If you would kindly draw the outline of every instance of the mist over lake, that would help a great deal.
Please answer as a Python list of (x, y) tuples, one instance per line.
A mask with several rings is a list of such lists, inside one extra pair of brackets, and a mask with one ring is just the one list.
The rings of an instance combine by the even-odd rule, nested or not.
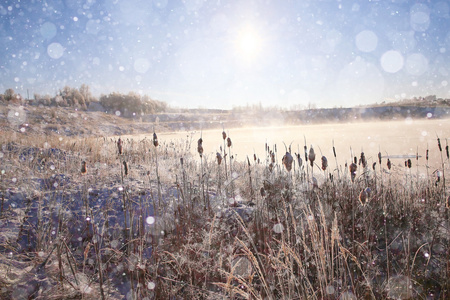
[[(248, 155), (252, 160), (254, 153), (263, 163), (265, 159), (265, 143), (272, 150), (277, 146), (277, 158), (279, 162), (286, 151), (284, 147), (290, 145), (292, 154), (297, 153), (304, 155), (305, 140), (308, 148), (312, 145), (317, 152), (331, 159), (333, 158), (333, 141), (335, 147), (339, 164), (344, 164), (364, 152), (370, 164), (377, 161), (378, 152), (391, 159), (394, 163), (403, 165), (405, 159), (414, 158), (419, 155), (419, 163), (421, 171), (425, 171), (425, 156), (427, 148), (431, 149), (429, 153), (429, 165), (436, 168), (440, 162), (439, 152), (437, 146), (437, 136), (441, 139), (445, 145), (446, 140), (450, 137), (449, 119), (404, 119), (405, 120), (363, 122), (311, 125), (264, 127), (223, 128), (232, 141), (231, 151), (237, 161), (244, 161)], [(190, 142), (192, 153), (197, 151), (195, 146), (198, 139), (202, 137), (205, 156), (211, 158), (225, 146), (222, 138), (221, 129), (199, 131), (163, 132), (158, 134), (161, 142), (177, 141)], [(142, 138), (148, 135), (132, 136)]]

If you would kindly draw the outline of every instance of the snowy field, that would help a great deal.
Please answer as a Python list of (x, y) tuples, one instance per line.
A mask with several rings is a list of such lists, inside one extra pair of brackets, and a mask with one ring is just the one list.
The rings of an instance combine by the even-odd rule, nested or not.
[[(0, 282), (2, 299), (267, 299), (447, 299), (449, 295), (449, 183), (448, 120), (404, 120), (388, 122), (315, 125), (298, 127), (227, 129), (188, 133), (165, 133), (142, 136), (83, 138), (27, 136), (15, 135), (12, 141), (2, 136), (0, 155)], [(291, 153), (286, 153), (283, 142), (292, 147)]]

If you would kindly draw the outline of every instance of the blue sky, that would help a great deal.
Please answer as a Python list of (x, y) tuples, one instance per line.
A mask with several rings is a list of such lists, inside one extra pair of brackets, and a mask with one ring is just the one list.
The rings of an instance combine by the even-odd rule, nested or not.
[(234, 106), (260, 104), (267, 106), (304, 107), (311, 103), (318, 107), (352, 106), (432, 94), (450, 99), (450, 1), (343, 1), (213, 0), (110, 0), (18, 1), (0, 2), (0, 92), (10, 88), (26, 97), (28, 91), (31, 97), (34, 93), (54, 95), (65, 86), (78, 87), (83, 83), (89, 85), (94, 95), (134, 91), (179, 107), (230, 108)]

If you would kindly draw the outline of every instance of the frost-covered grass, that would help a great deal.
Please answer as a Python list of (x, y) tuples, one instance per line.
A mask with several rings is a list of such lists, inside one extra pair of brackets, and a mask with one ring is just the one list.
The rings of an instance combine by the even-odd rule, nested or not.
[[(219, 156), (212, 153), (193, 154), (196, 141), (161, 141), (156, 148), (151, 134), (144, 140), (123, 139), (120, 155), (117, 139), (107, 138), (78, 139), (29, 137), (24, 139), (16, 135), (0, 137), (0, 298), (8, 299), (200, 299), (448, 299), (450, 291), (450, 239), (448, 199), (450, 193), (444, 176), (449, 173), (448, 147), (442, 142), (442, 159), (440, 165), (430, 166), (428, 175), (420, 176), (415, 170), (416, 164), (428, 165), (425, 155), (412, 161), (412, 168), (387, 167), (386, 158), (369, 166), (359, 154), (353, 166), (341, 164), (339, 157), (329, 157), (323, 171), (320, 155), (311, 163), (310, 147), (277, 162), (274, 146), (266, 145), (264, 158), (250, 155), (246, 161), (233, 161), (233, 147), (228, 147), (225, 139)], [(86, 175), (81, 172), (83, 160), (87, 167)], [(437, 144), (428, 151), (440, 151)], [(219, 131), (217, 138), (220, 144), (223, 138)]]

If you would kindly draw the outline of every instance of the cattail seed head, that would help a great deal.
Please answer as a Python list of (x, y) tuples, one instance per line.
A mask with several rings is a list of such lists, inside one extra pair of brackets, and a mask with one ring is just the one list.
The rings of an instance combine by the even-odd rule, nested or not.
[(441, 151), (442, 153), (441, 141), (440, 143), (440, 138), (437, 138), (438, 145), (440, 153)]
[(275, 156), (274, 152), (272, 152), (270, 153), (271, 157), (271, 163), (274, 164), (275, 162)]
[(154, 131), (153, 136), (153, 144), (156, 148), (159, 144), (158, 139), (156, 134)]
[(361, 204), (362, 205), (364, 206), (365, 205), (367, 201), (368, 195), (366, 191), (367, 190), (362, 190), (359, 195), (359, 200)]
[(407, 167), (410, 168), (412, 167), (412, 163), (411, 159), (408, 159), (407, 162)]
[(218, 152), (217, 151), (216, 156), (218, 165), (221, 165), (222, 159), (223, 159), (221, 154)]
[(304, 148), (305, 158), (305, 164), (308, 160), (308, 158), (307, 147), (305, 144)]
[(232, 142), (230, 138), (228, 136), (227, 141), (227, 147), (231, 147), (232, 146)]
[(261, 187), (260, 192), (261, 196), (264, 198), (266, 194), (266, 192), (264, 188), (265, 187)]
[(258, 160), (257, 159), (256, 154), (254, 154), (253, 157), (254, 161)]
[(180, 161), (181, 166), (183, 166), (184, 162), (183, 156), (182, 158), (181, 156)]
[(426, 153), (426, 159), (428, 162), (429, 158), (429, 151), (427, 148)]
[(356, 177), (357, 166), (356, 163), (352, 163), (351, 165), (350, 163), (349, 169), (351, 177), (351, 180), (353, 183)]
[(119, 155), (122, 155), (123, 151), (122, 141), (120, 137), (117, 142), (118, 151)]
[(290, 172), (292, 168), (293, 159), (292, 155), (288, 152), (286, 152), (282, 159), (282, 162), (288, 172)]
[(390, 171), (392, 164), (391, 166), (391, 162), (389, 158), (388, 158), (387, 162), (387, 166)]
[(324, 156), (323, 155), (321, 159), (322, 165), (322, 170), (323, 170), (325, 171), (328, 165), (327, 158)]
[(223, 130), (222, 135), (224, 141), (227, 137), (227, 135), (225, 131), (224, 132)]
[(303, 162), (300, 154), (296, 154), (299, 167), (302, 167), (302, 164)]
[(315, 154), (313, 147), (311, 145), (309, 153), (308, 158), (310, 162), (311, 167), (313, 167), (313, 164), (315, 160), (316, 155)]
[(372, 166), (372, 169), (375, 170), (376, 164), (376, 162), (374, 162)]
[(124, 171), (124, 175), (127, 176), (128, 174), (128, 169), (127, 162), (125, 161), (123, 161)]
[(333, 154), (335, 158), (337, 157), (336, 154), (335, 148), (333, 145)]
[(381, 165), (381, 161), (382, 157), (381, 152), (379, 152), (378, 155), (379, 164)]
[(361, 152), (360, 161), (361, 165), (362, 163), (363, 168), (366, 168), (367, 167), (367, 163), (364, 152)]
[(450, 159), (449, 154), (449, 147), (447, 144), (445, 150), (446, 148), (446, 155), (447, 159)]
[(85, 174), (87, 173), (87, 169), (86, 162), (84, 161), (82, 161), (81, 166), (81, 174)]
[(201, 157), (202, 157), (203, 151), (202, 143), (203, 141), (201, 137), (198, 141), (198, 145), (197, 149), (200, 156)]

